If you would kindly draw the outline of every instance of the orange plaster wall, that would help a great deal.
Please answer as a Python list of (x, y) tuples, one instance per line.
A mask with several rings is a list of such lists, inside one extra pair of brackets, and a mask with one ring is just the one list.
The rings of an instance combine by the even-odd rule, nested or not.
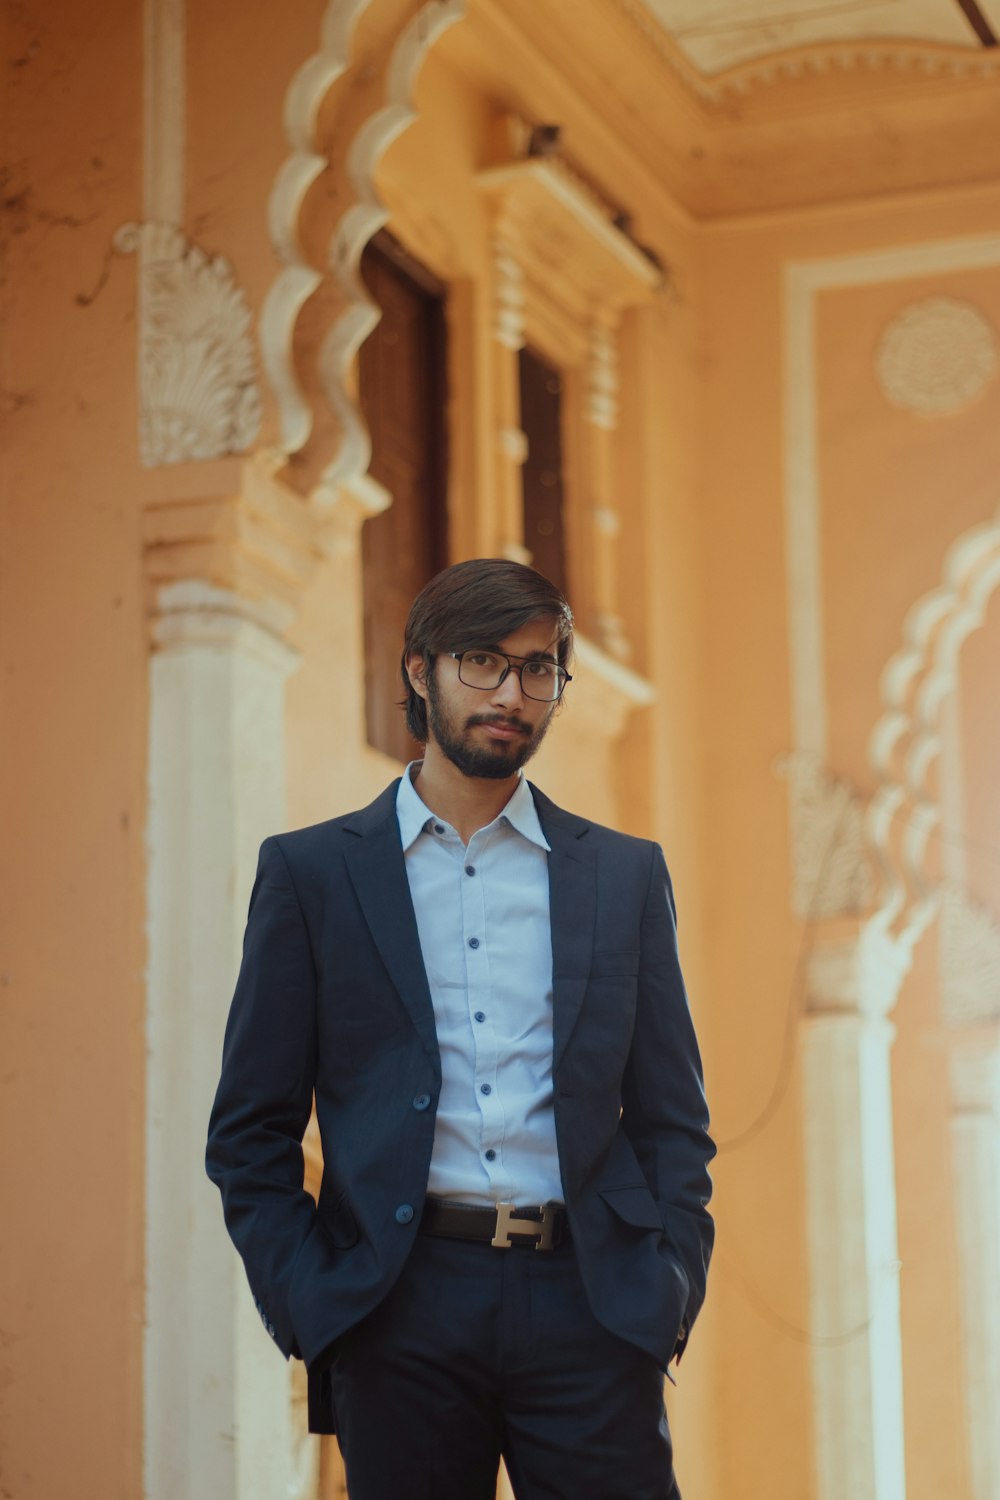
[(3, 1160), (2, 1333), (0, 1340), (0, 1487), (18, 1500), (49, 1500), (60, 1493), (120, 1500), (141, 1492), (141, 1428), (144, 875), (146, 668), (136, 484), (135, 266), (109, 249), (115, 228), (138, 215), (140, 201), (141, 9), (133, 0), (111, 0), (97, 8), (57, 1), (6, 10), (3, 227), (7, 262), (1, 314), (4, 419), (0, 547), (4, 563), (0, 597), (0, 809), (5, 853), (0, 900), (0, 1148)]

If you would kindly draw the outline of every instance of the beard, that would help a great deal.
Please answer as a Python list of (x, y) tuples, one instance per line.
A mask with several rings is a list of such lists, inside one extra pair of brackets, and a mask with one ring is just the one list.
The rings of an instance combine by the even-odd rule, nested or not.
[[(534, 727), (520, 719), (487, 713), (470, 716), (461, 724), (448, 711), (442, 702), (433, 671), (427, 678), (427, 716), (430, 735), (442, 752), (465, 776), (488, 779), (506, 779), (516, 774), (537, 751), (546, 734), (553, 716), (551, 712)], [(488, 739), (480, 743), (472, 739), (471, 732), (475, 726), (492, 722), (519, 729), (519, 738), (506, 741)]]

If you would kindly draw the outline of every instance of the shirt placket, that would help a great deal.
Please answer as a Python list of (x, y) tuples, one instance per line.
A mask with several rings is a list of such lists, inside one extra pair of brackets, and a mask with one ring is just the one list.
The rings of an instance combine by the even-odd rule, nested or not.
[(468, 1009), (473, 1045), (474, 1067), (472, 1084), (474, 1101), (479, 1117), (479, 1157), (489, 1182), (490, 1193), (498, 1201), (506, 1196), (510, 1184), (503, 1164), (504, 1114), (499, 1075), (499, 1060), (492, 980), (490, 970), (486, 891), (489, 831), (485, 830), (473, 836), (463, 854), (462, 907), (463, 939), (466, 957)]

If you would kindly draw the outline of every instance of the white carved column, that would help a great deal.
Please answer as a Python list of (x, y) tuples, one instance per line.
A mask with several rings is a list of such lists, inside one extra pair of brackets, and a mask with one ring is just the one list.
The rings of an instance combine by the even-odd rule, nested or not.
[(287, 1369), (260, 1325), (235, 1254), (223, 1230), (218, 1193), (205, 1176), (203, 1163), (206, 1128), (219, 1070), (223, 1029), (237, 964), (259, 840), (282, 826), (284, 815), (284, 681), (296, 658), (280, 637), (289, 612), (273, 604), (252, 603), (230, 590), (188, 579), (159, 590), (150, 673), (148, 1070), (147, 1079), (147, 1289), (145, 1493), (152, 1500), (290, 1495), (295, 1447)]
[(315, 1495), (319, 1442), (307, 1436), (291, 1373), (260, 1324), (236, 1253), (225, 1232), (218, 1193), (204, 1174), (204, 1148), (259, 843), (285, 823), (285, 680), (298, 659), (284, 639), (302, 589), (322, 554), (317, 524), (302, 501), (274, 480), (265, 463), (244, 464), (231, 494), (150, 504), (145, 516), (145, 565), (154, 603), (151, 627), (149, 752), (146, 1201), (145, 1494), (148, 1500), (269, 1500), (304, 1500)]
[(504, 238), (498, 235), (494, 242), (494, 317), (493, 321), (494, 409), (496, 416), (496, 522), (498, 554), (516, 561), (531, 563), (531, 553), (524, 545), (524, 519), (522, 470), (527, 454), (527, 438), (521, 426), (519, 353), (525, 342), (524, 311), (524, 272)]
[(1000, 1032), (995, 1025), (988, 1034), (972, 1035), (954, 1046), (950, 1061), (952, 1149), (957, 1241), (959, 1258), (964, 1370), (964, 1401), (971, 1500), (996, 1500), (1000, 1495), (1000, 1243)]
[(801, 1037), (806, 1190), (818, 1500), (905, 1500), (902, 1367), (890, 1061), (894, 1028), (889, 1018), (909, 964), (909, 951), (864, 918), (872, 898), (872, 880), (865, 849), (862, 804), (850, 786), (831, 776), (816, 756), (800, 751), (778, 765), (789, 780), (793, 909), (810, 924), (811, 945)]
[(1000, 926), (993, 912), (973, 900), (961, 887), (952, 886), (942, 902), (939, 952), (942, 1010), (949, 1029), (952, 1156), (956, 1235), (959, 1263), (967, 1463), (970, 1477), (969, 1500), (997, 1500), (1000, 1495), (1000, 1182)]
[(889, 1019), (906, 964), (894, 944), (868, 929), (814, 949), (808, 972), (807, 1010), (802, 1033), (805, 1160), (811, 1279), (811, 1319), (819, 1500), (905, 1500), (901, 1350), (890, 1058), (894, 1029)]

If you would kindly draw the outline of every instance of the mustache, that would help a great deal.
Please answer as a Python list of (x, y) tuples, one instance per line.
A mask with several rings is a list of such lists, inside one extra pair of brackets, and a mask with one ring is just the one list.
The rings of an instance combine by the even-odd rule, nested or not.
[(508, 729), (513, 729), (525, 736), (530, 736), (532, 732), (531, 726), (516, 718), (481, 714), (470, 717), (466, 722), (467, 729), (478, 725), (492, 725)]

